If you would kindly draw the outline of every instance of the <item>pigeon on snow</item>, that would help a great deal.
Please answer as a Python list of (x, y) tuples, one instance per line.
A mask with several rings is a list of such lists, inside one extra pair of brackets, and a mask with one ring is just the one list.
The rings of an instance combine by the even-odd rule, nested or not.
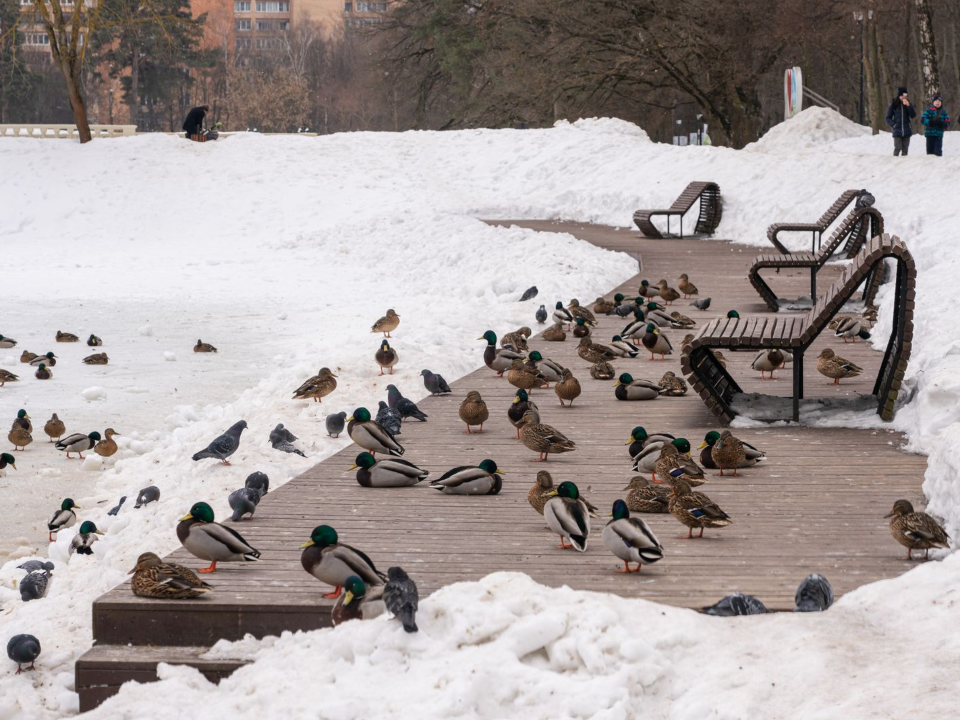
[(18, 667), (16, 675), (23, 671), (22, 664), (31, 663), (27, 670), (33, 670), (35, 661), (40, 654), (41, 650), (39, 641), (35, 636), (27, 634), (20, 634), (12, 637), (9, 641), (7, 647), (8, 658), (17, 663)]
[(827, 610), (833, 603), (833, 592), (829, 581), (821, 575), (814, 573), (805, 578), (798, 587), (795, 596), (795, 612), (818, 612)]
[(401, 434), (401, 427), (402, 419), (399, 411), (390, 407), (383, 401), (379, 401), (379, 409), (376, 417), (376, 421), (393, 435), (397, 435)]
[(722, 599), (714, 605), (702, 609), (704, 613), (710, 615), (728, 617), (732, 616), (764, 614), (768, 612), (766, 608), (762, 602), (753, 596), (740, 593), (735, 593)]
[(119, 500), (118, 504), (108, 511), (108, 516), (114, 516), (118, 515), (119, 511), (126, 500), (126, 496), (121, 496), (120, 500)]
[(536, 312), (535, 318), (539, 324), (545, 324), (548, 316), (545, 305), (541, 305), (539, 309)]
[(414, 618), (418, 608), (419, 595), (415, 584), (400, 567), (390, 567), (387, 572), (388, 579), (383, 590), (383, 600), (387, 610), (400, 620), (406, 632), (413, 633), (419, 631)]
[(306, 457), (304, 453), (294, 446), (293, 444), (298, 438), (281, 423), (276, 426), (269, 436), (269, 440), (273, 448), (288, 453), (297, 454), (302, 457)]
[(240, 437), (243, 431), (247, 426), (246, 421), (241, 420), (233, 425), (227, 432), (217, 438), (204, 450), (193, 455), (192, 460), (197, 461), (206, 458), (211, 458), (220, 460), (223, 465), (230, 465), (228, 457), (235, 453), (239, 446)]
[(52, 577), (50, 570), (52, 570), (52, 563), (45, 563), (51, 566), (50, 569), (40, 569), (28, 572), (19, 584), (19, 588), (22, 600), (27, 602), (45, 597)]
[(535, 286), (530, 286), (522, 295), (519, 302), (523, 302), (536, 297), (538, 293), (538, 288)]
[(156, 486), (151, 485), (140, 490), (137, 497), (135, 505), (135, 509), (138, 509), (147, 504), (158, 501), (160, 498), (160, 489)]
[(441, 375), (433, 373), (428, 369), (424, 369), (421, 373), (424, 379), (424, 385), (426, 389), (434, 395), (447, 394), (452, 392), (450, 387)]
[(28, 560), (17, 567), (28, 573), (39, 571), (47, 571), (52, 572), (55, 566), (53, 562), (36, 560)]
[(405, 419), (412, 417), (422, 422), (426, 421), (428, 416), (420, 410), (414, 402), (404, 397), (396, 387), (392, 384), (387, 386), (388, 398), (388, 406), (398, 410), (402, 418)]
[(326, 416), (325, 421), (326, 430), (329, 436), (336, 438), (343, 432), (345, 425), (345, 420), (347, 416), (347, 412), (341, 412), (332, 414)]

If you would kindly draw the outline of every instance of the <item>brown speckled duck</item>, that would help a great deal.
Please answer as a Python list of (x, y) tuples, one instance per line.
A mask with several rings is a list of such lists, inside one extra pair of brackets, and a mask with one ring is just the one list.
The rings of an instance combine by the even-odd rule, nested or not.
[(576, 447), (575, 443), (551, 426), (540, 423), (539, 415), (535, 412), (528, 410), (523, 416), (523, 424), (520, 429), (520, 440), (528, 448), (539, 453), (538, 461), (546, 461), (551, 453), (562, 453), (574, 451)]
[(82, 362), (89, 365), (108, 365), (109, 359), (106, 353), (101, 352), (90, 355), (84, 358)]
[(841, 379), (859, 376), (864, 370), (855, 364), (841, 357), (836, 355), (832, 349), (826, 348), (820, 352), (817, 362), (817, 370), (823, 375), (834, 380), (833, 384), (838, 385)]
[(639, 475), (632, 478), (624, 490), (628, 492), (626, 499), (627, 506), (632, 512), (651, 513), (669, 513), (669, 502), (672, 491), (670, 486), (652, 483), (648, 478)]
[(682, 296), (676, 289), (669, 287), (665, 279), (661, 279), (659, 283), (659, 294), (665, 305), (671, 305), (673, 301), (678, 299)]
[(507, 333), (501, 337), (500, 342), (501, 347), (509, 347), (518, 352), (528, 352), (528, 346), (527, 339), (532, 335), (532, 331), (528, 326), (524, 326), (513, 332)]
[(932, 517), (924, 512), (914, 511), (913, 505), (909, 501), (902, 499), (896, 501), (890, 513), (884, 517), (890, 518), (890, 531), (895, 540), (908, 549), (906, 560), (911, 560), (913, 550), (925, 550), (924, 559), (928, 559), (929, 549), (934, 548), (948, 548), (950, 538), (942, 526)]
[(98, 442), (93, 448), (94, 452), (102, 457), (112, 457), (118, 450), (118, 446), (113, 437), (118, 434), (111, 428), (107, 428), (104, 432), (105, 437)]
[(44, 431), (50, 439), (50, 443), (62, 438), (66, 430), (65, 425), (58, 417), (57, 413), (53, 413), (51, 418), (46, 423), (44, 427)]
[(561, 324), (554, 324), (543, 332), (541, 336), (543, 340), (554, 342), (564, 341), (566, 338), (566, 333)]
[(554, 388), (562, 407), (568, 407), (564, 404), (564, 400), (570, 403), (569, 407), (572, 407), (574, 400), (581, 395), (581, 389), (579, 381), (575, 378), (569, 368), (564, 368), (561, 374), (561, 378)]
[(738, 476), (737, 468), (742, 466), (746, 458), (746, 451), (743, 443), (737, 438), (731, 434), (729, 430), (722, 430), (719, 439), (713, 444), (711, 455), (713, 462), (720, 471), (719, 475), (723, 476), (725, 470), (732, 470), (732, 476)]
[(616, 303), (599, 296), (595, 302), (593, 308), (593, 312), (598, 315), (605, 314), (603, 315), (613, 312), (616, 307)]
[(20, 362), (25, 364), (29, 364), (33, 360), (37, 358), (38, 354), (25, 350), (24, 349), (20, 357)]
[(580, 357), (591, 364), (595, 364), (601, 361), (607, 361), (615, 359), (617, 355), (615, 351), (603, 344), (594, 343), (590, 337), (585, 337), (580, 339), (580, 341), (577, 352)]
[(677, 377), (672, 371), (666, 371), (659, 382), (660, 387), (664, 390), (663, 395), (678, 397), (685, 395), (688, 389), (686, 382), (681, 378)]
[(479, 392), (477, 391), (470, 391), (462, 402), (459, 408), (459, 417), (466, 425), (466, 429), (465, 433), (472, 434), (471, 426), (479, 426), (477, 433), (483, 433), (483, 423), (487, 421), (489, 417), (489, 411)]
[(211, 344), (202, 342), (199, 338), (196, 344), (193, 349), (193, 352), (198, 353), (217, 353), (218, 351), (216, 347)]
[(691, 296), (695, 296), (699, 294), (698, 288), (691, 282), (690, 282), (687, 274), (684, 273), (679, 276), (677, 283), (677, 287), (682, 294), (684, 298), (690, 298)]
[(581, 317), (588, 323), (592, 325), (596, 325), (596, 317), (590, 310), (585, 307), (581, 306), (578, 300), (575, 298), (570, 301), (567, 309), (574, 318)]
[(514, 359), (506, 375), (509, 383), (515, 387), (526, 390), (530, 392), (535, 388), (541, 388), (548, 384), (545, 378), (544, 379), (535, 366), (525, 364), (523, 360), (519, 359)]
[(590, 376), (595, 379), (607, 381), (616, 378), (616, 369), (608, 362), (604, 360), (600, 360), (593, 365), (590, 369)]
[(400, 320), (400, 316), (392, 309), (387, 309), (386, 315), (377, 320), (371, 328), (371, 333), (383, 333), (384, 337), (390, 337), (390, 333), (398, 327)]
[(135, 567), (128, 573), (133, 575), (131, 588), (135, 596), (171, 600), (196, 598), (212, 590), (211, 586), (202, 580), (190, 569), (177, 564), (163, 562), (157, 554), (150, 552), (140, 554)]
[[(545, 504), (555, 495), (552, 475), (548, 471), (542, 470), (537, 473), (535, 482), (528, 492), (528, 502), (539, 514), (543, 515)], [(598, 509), (581, 495), (580, 498), (586, 506), (591, 517), (598, 517)]]
[(679, 480), (674, 484), (669, 504), (669, 511), (676, 519), (689, 529), (688, 535), (680, 538), (687, 539), (693, 539), (693, 528), (701, 528), (698, 537), (703, 537), (703, 529), (708, 528), (720, 528), (732, 524), (730, 517), (705, 494), (693, 491), (689, 483), (683, 480)]
[(298, 388), (293, 392), (293, 399), (303, 400), (312, 398), (315, 402), (322, 403), (322, 398), (331, 394), (337, 387), (337, 375), (332, 372), (328, 367), (324, 367), (319, 370), (318, 374), (308, 379)]
[(77, 335), (70, 333), (66, 333), (58, 330), (56, 334), (56, 342), (67, 343), (78, 342), (79, 338)]
[(2, 387), (5, 383), (10, 382), (15, 382), (19, 381), (19, 377), (15, 374), (4, 369), (0, 369), (0, 387)]

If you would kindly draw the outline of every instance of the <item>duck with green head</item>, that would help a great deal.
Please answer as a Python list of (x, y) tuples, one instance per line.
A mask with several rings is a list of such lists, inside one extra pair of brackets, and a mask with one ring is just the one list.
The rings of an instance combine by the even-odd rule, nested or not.
[(510, 368), (514, 360), (518, 359), (523, 360), (525, 356), (523, 354), (508, 348), (497, 348), (497, 336), (492, 330), (488, 330), (477, 340), (485, 340), (487, 344), (484, 351), (484, 362), (486, 366), (495, 371), (498, 376), (502, 376), (504, 372)]
[(628, 440), (625, 444), (630, 446), (628, 450), (631, 458), (636, 458), (642, 449), (652, 444), (672, 441), (676, 439), (672, 434), (659, 432), (649, 434), (642, 425), (634, 427)]
[(57, 357), (53, 352), (49, 352), (38, 356), (29, 362), (29, 365), (36, 367), (38, 366), (45, 365), (48, 367), (52, 367), (56, 365)]
[(564, 307), (562, 302), (558, 301), (555, 306), (555, 309), (553, 315), (553, 319), (556, 324), (565, 325), (571, 325), (574, 321), (574, 316), (569, 310)]
[(591, 332), (590, 323), (582, 317), (576, 317), (574, 323), (572, 330), (574, 337), (578, 338), (590, 336)]
[(260, 552), (254, 548), (238, 533), (232, 529), (215, 522), (213, 509), (206, 502), (197, 502), (191, 508), (189, 513), (181, 518), (177, 526), (177, 536), (182, 545), (194, 556), (211, 563), (209, 567), (199, 570), (200, 573), (214, 573), (218, 562), (248, 562), (257, 561), (260, 557)]
[(561, 379), (564, 367), (551, 359), (545, 359), (539, 351), (534, 350), (530, 354), (526, 364), (535, 368), (544, 379), (549, 383), (557, 382)]
[[(559, 549), (568, 549), (572, 548), (580, 552), (586, 552), (590, 527), (589, 510), (580, 496), (577, 486), (573, 482), (565, 481), (559, 484), (556, 489), (548, 493), (549, 499), (544, 506), (543, 515), (547, 524), (560, 538)], [(570, 544), (565, 543), (568, 539)]]
[(646, 313), (648, 322), (651, 322), (662, 328), (670, 328), (677, 329), (683, 327), (677, 321), (664, 311), (662, 307), (657, 303), (653, 302), (649, 302), (646, 306)]
[(11, 429), (15, 429), (19, 427), (24, 429), (31, 433), (33, 432), (32, 419), (24, 408), (17, 411), (17, 415), (12, 424)]
[(651, 442), (641, 448), (634, 457), (633, 471), (638, 472), (649, 473), (653, 482), (658, 482), (656, 475), (656, 464), (660, 459), (664, 444), (672, 444), (678, 451), (682, 457), (689, 458), (691, 447), (689, 441), (684, 438), (677, 438), (670, 441)]
[(63, 500), (59, 509), (53, 513), (48, 523), (49, 538), (49, 542), (54, 542), (54, 534), (62, 529), (71, 527), (75, 524), (77, 519), (74, 510), (80, 509), (70, 497)]
[(26, 446), (33, 442), (32, 433), (32, 423), (25, 410), (20, 410), (17, 417), (13, 422), (11, 429), (8, 435), (9, 442), (14, 446), (14, 450), (25, 450)]
[(53, 378), (53, 373), (45, 364), (41, 363), (35, 373), (35, 377), (40, 380), (47, 380)]
[(639, 287), (638, 292), (639, 295), (644, 298), (653, 298), (659, 296), (659, 287), (650, 284), (648, 280), (643, 279)]
[(333, 599), (339, 596), (348, 578), (356, 575), (369, 587), (382, 585), (387, 577), (377, 570), (372, 560), (360, 550), (345, 544), (340, 543), (337, 531), (329, 525), (321, 525), (314, 528), (308, 541), (302, 544), (301, 565), (310, 574), (323, 583), (334, 586), (334, 590), (322, 597)]
[(397, 363), (399, 358), (398, 354), (390, 345), (388, 341), (385, 339), (381, 341), (378, 351), (375, 354), (375, 360), (380, 368), (380, 376), (384, 375), (384, 368), (388, 368), (391, 376), (394, 368)]
[(92, 544), (98, 540), (98, 536), (105, 534), (97, 528), (94, 522), (90, 521), (84, 521), (80, 526), (78, 534), (72, 539), (69, 550), (69, 554), (88, 555), (93, 555)]
[(431, 481), (430, 486), (448, 495), (497, 495), (502, 488), (502, 479), (503, 471), (499, 469), (495, 461), (486, 458), (476, 466), (460, 466), (453, 468), (436, 480)]
[(381, 584), (368, 589), (363, 580), (359, 576), (353, 575), (346, 579), (343, 586), (344, 592), (337, 600), (331, 611), (331, 621), (333, 626), (337, 626), (349, 620), (368, 620), (381, 615), (385, 613), (386, 609), (383, 597), (384, 588)]
[(668, 338), (660, 332), (660, 330), (655, 323), (648, 323), (641, 339), (642, 344), (650, 353), (650, 360), (655, 360), (654, 355), (659, 353), (661, 362), (666, 356), (673, 353), (672, 346)]
[(739, 312), (735, 310), (731, 310), (727, 312), (726, 317), (729, 319), (739, 319), (740, 317)]
[(17, 345), (17, 341), (12, 338), (0, 334), (0, 349), (7, 349), (15, 347)]
[(378, 461), (369, 452), (362, 452), (356, 456), (355, 464), (351, 466), (348, 470), (357, 470), (356, 478), (359, 485), (370, 488), (386, 488), (407, 487), (415, 485), (423, 481), (430, 473), (403, 459), (388, 457)]
[(622, 373), (614, 383), (615, 387), (615, 396), (618, 400), (625, 401), (633, 401), (652, 400), (658, 397), (662, 394), (663, 390), (658, 384), (651, 381), (640, 379), (635, 380), (629, 373)]
[(684, 480), (692, 486), (698, 486), (706, 483), (707, 479), (703, 471), (689, 455), (690, 445), (686, 439), (679, 438), (675, 441), (662, 445), (660, 457), (655, 464), (654, 482), (666, 482), (673, 486), (678, 480)]
[(534, 401), (530, 400), (527, 392), (523, 389), (518, 389), (512, 402), (507, 412), (508, 418), (511, 423), (517, 430), (516, 439), (520, 439), (520, 429), (523, 424), (523, 417), (528, 409), (533, 410), (539, 417), (539, 411)]
[(79, 459), (84, 459), (82, 453), (95, 447), (97, 443), (101, 440), (101, 435), (96, 430), (86, 435), (79, 433), (74, 433), (58, 441), (55, 446), (57, 450), (66, 452), (67, 459), (71, 459), (69, 454), (76, 453), (79, 455)]
[(638, 356), (640, 348), (632, 342), (624, 338), (620, 335), (614, 335), (608, 346), (619, 356), (622, 357), (634, 358)]
[(91, 347), (99, 347), (103, 345), (103, 340), (94, 334), (90, 334), (87, 340), (86, 344)]
[(16, 470), (15, 458), (12, 454), (8, 453), (0, 453), (0, 470), (4, 470), (5, 468), (9, 466)]
[[(623, 573), (639, 572), (643, 563), (654, 563), (663, 558), (663, 548), (656, 536), (643, 519), (631, 517), (629, 508), (624, 500), (618, 499), (613, 504), (611, 519), (606, 525), (602, 533), (602, 539), (606, 547), (618, 558), (624, 562), (624, 569), (616, 572)], [(634, 570), (629, 566), (633, 561), (638, 565)]]
[(620, 331), (619, 335), (624, 339), (631, 339), (641, 337), (646, 328), (647, 320), (644, 312), (641, 308), (637, 307), (633, 310), (634, 319), (631, 321)]
[[(705, 435), (704, 440), (697, 448), (701, 450), (700, 457), (700, 463), (704, 468), (713, 469), (720, 469), (713, 460), (712, 453), (713, 448), (721, 437), (721, 433), (717, 431), (710, 431)], [(765, 453), (754, 446), (741, 440), (742, 445), (745, 453), (745, 459), (737, 466), (741, 468), (751, 467), (763, 461), (766, 457)]]
[(351, 417), (347, 418), (347, 431), (352, 441), (362, 448), (374, 454), (378, 452), (394, 456), (404, 455), (404, 448), (387, 429), (372, 419), (369, 411), (364, 407), (357, 407)]

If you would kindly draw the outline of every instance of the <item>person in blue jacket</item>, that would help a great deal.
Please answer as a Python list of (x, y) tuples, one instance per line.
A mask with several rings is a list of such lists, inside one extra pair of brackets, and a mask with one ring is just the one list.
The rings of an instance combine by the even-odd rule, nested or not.
[(947, 112), (942, 105), (942, 99), (940, 95), (936, 95), (933, 99), (931, 106), (922, 113), (921, 122), (925, 127), (926, 151), (928, 155), (942, 156), (943, 135), (945, 130), (951, 121)]
[(894, 156), (907, 156), (912, 132), (911, 120), (916, 117), (916, 112), (909, 100), (906, 87), (899, 87), (897, 96), (889, 106), (886, 116), (886, 121), (892, 132), (894, 140)]

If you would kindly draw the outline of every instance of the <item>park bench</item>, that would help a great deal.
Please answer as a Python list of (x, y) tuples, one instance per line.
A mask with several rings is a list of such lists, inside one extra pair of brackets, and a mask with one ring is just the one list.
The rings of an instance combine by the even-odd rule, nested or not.
[[(817, 275), (820, 269), (839, 251), (841, 255), (850, 258), (859, 252), (867, 238), (875, 237), (883, 233), (883, 218), (879, 210), (871, 206), (861, 205), (853, 209), (835, 229), (827, 241), (815, 252), (771, 253), (761, 255), (755, 260), (748, 273), (749, 280), (770, 309), (775, 312), (780, 309), (780, 299), (760, 274), (761, 269), (774, 269), (778, 272), (785, 268), (804, 268), (810, 270), (811, 302), (816, 302), (817, 294)], [(869, 294), (865, 291), (865, 302), (870, 302)]]
[(762, 317), (720, 318), (705, 325), (691, 343), (685, 346), (681, 358), (681, 369), (712, 413), (727, 424), (737, 415), (732, 407), (735, 397), (743, 391), (714, 355), (712, 350), (756, 352), (764, 348), (780, 348), (792, 353), (793, 393), (793, 421), (799, 421), (799, 403), (803, 396), (804, 353), (861, 285), (878, 285), (884, 271), (884, 259), (891, 258), (897, 262), (893, 331), (887, 345), (872, 394), (876, 398), (878, 414), (885, 420), (892, 420), (895, 410), (894, 406), (911, 352), (915, 300), (916, 270), (914, 261), (905, 244), (897, 237), (884, 234), (869, 241), (831, 287), (805, 315)]
[(712, 182), (691, 182), (669, 209), (637, 210), (632, 219), (644, 235), (649, 238), (660, 238), (664, 237), (651, 220), (654, 215), (667, 216), (667, 234), (670, 230), (670, 216), (680, 216), (680, 237), (683, 238), (683, 217), (698, 199), (700, 200), (700, 210), (695, 229), (696, 234), (710, 235), (715, 231), (722, 217), (722, 202), (719, 186)]
[(823, 232), (838, 219), (843, 211), (855, 200), (862, 195), (869, 195), (865, 190), (850, 189), (841, 194), (839, 198), (831, 205), (815, 223), (792, 223), (784, 222), (771, 224), (767, 230), (767, 238), (781, 253), (788, 254), (792, 252), (782, 244), (778, 238), (779, 232), (811, 232), (811, 253), (820, 244)]

